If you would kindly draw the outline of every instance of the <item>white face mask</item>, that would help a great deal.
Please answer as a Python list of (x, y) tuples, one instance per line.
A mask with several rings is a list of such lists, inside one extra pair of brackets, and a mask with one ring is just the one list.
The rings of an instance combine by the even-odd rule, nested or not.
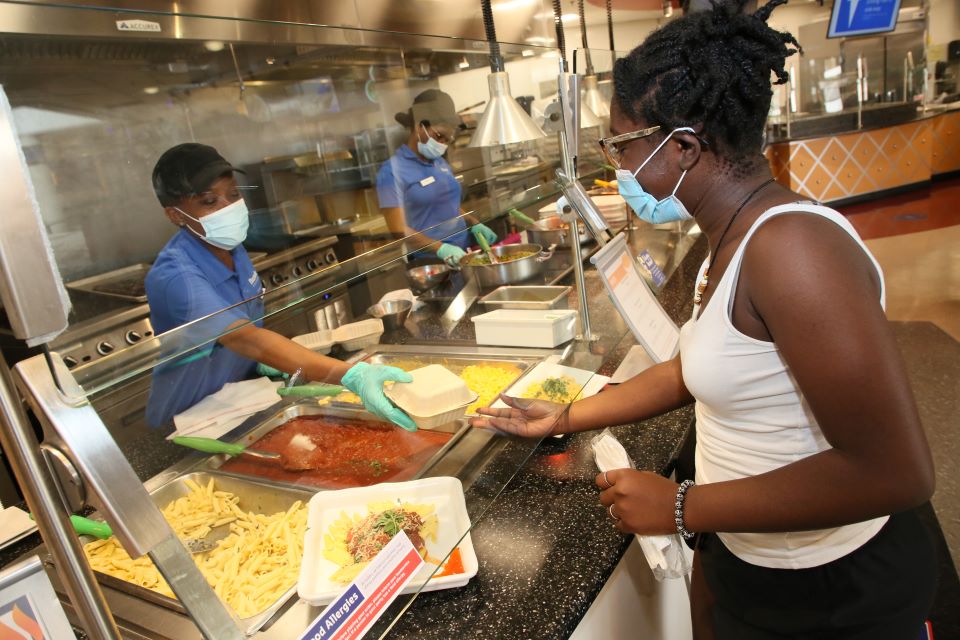
[(430, 136), (424, 125), (420, 125), (427, 137), (427, 142), (420, 142), (418, 137), (418, 150), (421, 155), (430, 160), (433, 160), (442, 157), (447, 150), (448, 145), (440, 142)]
[(181, 209), (174, 207), (183, 215), (199, 223), (205, 232), (201, 235), (189, 227), (190, 231), (209, 244), (222, 249), (231, 250), (238, 246), (246, 239), (249, 226), (249, 213), (244, 200), (242, 198), (202, 218), (194, 218)]

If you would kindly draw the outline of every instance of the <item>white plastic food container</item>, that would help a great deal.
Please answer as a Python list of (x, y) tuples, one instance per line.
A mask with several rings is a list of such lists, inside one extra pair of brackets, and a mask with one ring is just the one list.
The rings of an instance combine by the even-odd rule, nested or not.
[(310, 500), (308, 506), (308, 529), (305, 536), (303, 554), (297, 588), (297, 592), (302, 599), (314, 606), (323, 606), (335, 600), (347, 585), (334, 582), (331, 577), (340, 566), (324, 556), (325, 536), (331, 534), (333, 526), (344, 514), (359, 520), (370, 514), (369, 505), (386, 502), (403, 502), (433, 506), (438, 519), (436, 540), (428, 539), (425, 543), (429, 557), (442, 558), (456, 546), (460, 549), (464, 572), (445, 576), (430, 577), (436, 568), (436, 564), (426, 563), (399, 594), (405, 594), (438, 590), (464, 586), (477, 574), (479, 565), (470, 534), (471, 524), (466, 507), (461, 481), (453, 477), (433, 477), (398, 483), (382, 483), (371, 486), (318, 492)]
[(386, 396), (409, 415), (420, 429), (432, 429), (461, 418), (465, 415), (467, 407), (478, 398), (478, 394), (472, 392), (461, 378), (441, 365), (434, 364), (410, 371), (413, 381), (409, 383), (396, 383), (384, 392)]
[(578, 312), (574, 310), (532, 310), (500, 309), (473, 317), (476, 333), (477, 344), (508, 346), (552, 348), (575, 338)]
[(335, 342), (340, 344), (346, 351), (356, 351), (377, 344), (384, 331), (383, 322), (379, 319), (368, 319), (343, 325), (333, 330), (333, 338)]
[(300, 335), (292, 338), (293, 342), (312, 350), (322, 354), (329, 354), (334, 343), (333, 330), (325, 329), (318, 331)]

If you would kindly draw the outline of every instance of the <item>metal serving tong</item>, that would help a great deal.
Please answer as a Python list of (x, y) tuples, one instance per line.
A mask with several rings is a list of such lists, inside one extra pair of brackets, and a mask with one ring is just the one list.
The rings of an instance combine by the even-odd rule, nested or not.
[(487, 240), (483, 235), (478, 233), (476, 234), (476, 238), (481, 248), (486, 254), (490, 260), (491, 264), (495, 264), (499, 262), (496, 256), (493, 252)]
[[(203, 538), (185, 538), (181, 539), (188, 551), (192, 554), (204, 553), (213, 550), (222, 539), (229, 535), (230, 531), (229, 527), (225, 524), (212, 528), (210, 533)], [(98, 521), (76, 515), (70, 515), (70, 521), (77, 535), (89, 535), (102, 540), (110, 538), (113, 534), (111, 527), (106, 522)]]
[(225, 454), (233, 457), (243, 455), (271, 462), (279, 463), (286, 471), (303, 471), (313, 469), (316, 465), (309, 455), (295, 455), (291, 456), (277, 453), (251, 449), (239, 444), (228, 443), (211, 438), (188, 436), (177, 436), (172, 439), (172, 443), (199, 451), (214, 454)]
[(287, 380), (283, 386), (277, 388), (277, 393), (284, 398), (289, 396), (302, 397), (335, 396), (346, 391), (343, 386), (324, 383), (317, 383), (296, 385), (302, 376), (302, 370), (298, 368)]
[(524, 224), (529, 226), (538, 227), (537, 221), (524, 214), (517, 209), (513, 208), (508, 211), (508, 214), (516, 220)]

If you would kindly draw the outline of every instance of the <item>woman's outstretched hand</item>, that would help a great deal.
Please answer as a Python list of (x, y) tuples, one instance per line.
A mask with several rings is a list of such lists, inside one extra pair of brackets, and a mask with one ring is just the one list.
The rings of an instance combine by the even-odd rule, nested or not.
[(539, 400), (518, 398), (500, 394), (500, 399), (509, 406), (505, 408), (484, 407), (477, 410), (481, 417), (471, 418), (470, 423), (472, 427), (492, 429), (521, 437), (538, 438), (561, 432), (562, 421), (566, 422), (566, 412), (568, 405)]

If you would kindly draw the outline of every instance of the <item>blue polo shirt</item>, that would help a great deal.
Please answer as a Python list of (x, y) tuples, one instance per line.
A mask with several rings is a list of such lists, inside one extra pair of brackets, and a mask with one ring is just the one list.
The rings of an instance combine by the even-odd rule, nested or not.
[[(254, 320), (257, 326), (262, 326), (264, 308), (261, 296), (264, 287), (242, 244), (232, 251), (235, 270), (230, 270), (207, 249), (205, 243), (185, 228), (181, 228), (160, 252), (145, 281), (153, 331), (159, 335), (196, 320), (205, 318), (162, 339), (164, 353), (176, 352), (218, 337), (232, 324), (241, 320)], [(256, 362), (232, 352), (217, 342), (154, 368), (146, 414), (148, 423), (155, 427), (168, 424), (174, 416), (221, 389), (225, 384), (254, 377)]]
[(469, 242), (466, 223), (459, 217), (462, 191), (449, 164), (442, 157), (431, 161), (421, 158), (404, 143), (379, 170), (377, 178), (377, 192), (380, 208), (403, 207), (408, 226), (418, 231), (422, 231), (430, 238), (466, 248)]

